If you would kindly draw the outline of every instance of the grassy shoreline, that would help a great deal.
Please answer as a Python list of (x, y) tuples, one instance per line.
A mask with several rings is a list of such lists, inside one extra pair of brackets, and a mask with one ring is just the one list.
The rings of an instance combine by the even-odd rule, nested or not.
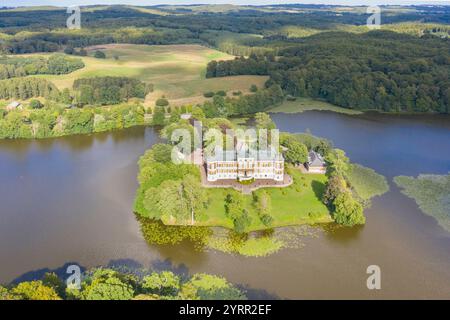
[(330, 111), (345, 114), (352, 115), (356, 115), (363, 114), (363, 112), (356, 110), (348, 109), (336, 106), (326, 102), (309, 98), (300, 97), (293, 101), (285, 101), (280, 105), (275, 107), (268, 110), (269, 113), (285, 113), (287, 114), (302, 113), (306, 111)]

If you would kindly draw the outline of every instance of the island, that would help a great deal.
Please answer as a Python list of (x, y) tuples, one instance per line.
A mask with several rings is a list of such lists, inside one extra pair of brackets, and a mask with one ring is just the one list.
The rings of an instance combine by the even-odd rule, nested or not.
[[(166, 143), (156, 144), (140, 158), (138, 180), (140, 184), (135, 201), (135, 212), (142, 225), (144, 236), (151, 243), (176, 243), (187, 238), (216, 249), (225, 247), (211, 229), (219, 227), (233, 232), (233, 248), (224, 251), (244, 252), (248, 255), (264, 255), (279, 250), (283, 245), (282, 241), (266, 235), (258, 238), (250, 236), (255, 232), (264, 232), (282, 227), (335, 223), (342, 226), (351, 227), (365, 224), (364, 208), (370, 206), (370, 199), (387, 191), (388, 185), (384, 177), (372, 170), (350, 162), (344, 151), (333, 147), (330, 141), (306, 133), (298, 134), (280, 133), (277, 148), (268, 143), (264, 149), (254, 149), (248, 146), (262, 138), (242, 140), (235, 132), (251, 129), (268, 131), (276, 128), (268, 113), (256, 113), (253, 118), (254, 124), (238, 128), (233, 122), (223, 118), (207, 118), (203, 113), (194, 114), (180, 114), (177, 120), (167, 124), (161, 131), (162, 137), (168, 139)], [(171, 143), (169, 138), (179, 130), (184, 130), (193, 136), (199, 133), (194, 125), (196, 121), (203, 124), (203, 131), (214, 130), (223, 134), (218, 140), (229, 140), (227, 148), (212, 146), (209, 140), (202, 141), (201, 145), (186, 156), (177, 158), (180, 140)], [(235, 248), (252, 246), (253, 253)]]

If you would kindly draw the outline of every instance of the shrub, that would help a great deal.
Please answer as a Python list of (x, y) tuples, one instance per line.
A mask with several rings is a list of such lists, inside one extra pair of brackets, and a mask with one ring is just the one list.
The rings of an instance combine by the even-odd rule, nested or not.
[(217, 91), (216, 94), (216, 95), (224, 97), (228, 94), (223, 90), (219, 90), (221, 91)]
[(169, 101), (165, 98), (164, 97), (157, 99), (155, 103), (157, 105), (155, 106), (164, 107), (169, 105)]
[(252, 84), (250, 88), (250, 91), (254, 93), (258, 91), (258, 87), (254, 84)]
[(97, 50), (96, 52), (95, 50), (94, 57), (100, 59), (104, 59), (106, 58), (106, 54), (104, 52)]
[(39, 100), (35, 99), (34, 99), (30, 101), (30, 107), (34, 109), (39, 109), (43, 107), (43, 105)]
[(273, 222), (273, 217), (267, 214), (263, 214), (265, 215), (260, 216), (260, 219), (262, 223), (266, 226), (270, 226)]
[(214, 96), (214, 92), (206, 92), (203, 94), (205, 98), (212, 98)]

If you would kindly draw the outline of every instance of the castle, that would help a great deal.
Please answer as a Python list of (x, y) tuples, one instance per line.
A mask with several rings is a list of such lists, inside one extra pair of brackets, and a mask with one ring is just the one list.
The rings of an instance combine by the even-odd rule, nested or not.
[(239, 143), (234, 150), (223, 150), (219, 148), (216, 149), (214, 155), (206, 157), (205, 161), (207, 176), (207, 180), (212, 182), (220, 180), (235, 179), (241, 181), (258, 180), (267, 179), (265, 180), (283, 181), (284, 177), (284, 159), (281, 153), (273, 148), (269, 148), (266, 150), (250, 150), (247, 145), (243, 143)]

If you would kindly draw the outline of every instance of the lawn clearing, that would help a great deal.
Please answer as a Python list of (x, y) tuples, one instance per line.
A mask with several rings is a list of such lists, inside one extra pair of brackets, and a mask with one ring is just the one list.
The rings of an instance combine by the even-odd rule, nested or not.
[[(273, 222), (270, 227), (278, 227), (332, 222), (332, 220), (327, 207), (322, 203), (321, 198), (327, 179), (326, 175), (314, 174), (302, 174), (298, 169), (289, 169), (289, 174), (293, 177), (294, 181), (293, 185), (285, 188), (266, 188), (255, 191), (257, 194), (266, 190), (271, 197), (272, 208), (270, 214), (273, 218)], [(197, 226), (218, 226), (233, 229), (233, 223), (226, 215), (224, 204), (224, 200), (227, 194), (237, 192), (232, 189), (220, 188), (208, 189), (210, 200), (208, 208), (200, 214), (196, 222)], [(252, 221), (250, 226), (246, 232), (268, 229), (260, 220), (253, 204), (253, 199), (252, 195), (244, 195), (244, 203), (245, 207), (248, 211)]]

